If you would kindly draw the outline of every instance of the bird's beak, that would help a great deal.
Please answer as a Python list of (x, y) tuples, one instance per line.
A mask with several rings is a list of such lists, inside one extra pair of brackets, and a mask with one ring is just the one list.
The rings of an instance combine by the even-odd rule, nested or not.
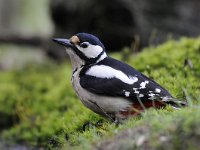
[(68, 48), (72, 48), (75, 46), (69, 41), (71, 40), (66, 39), (56, 38), (54, 38), (53, 41)]

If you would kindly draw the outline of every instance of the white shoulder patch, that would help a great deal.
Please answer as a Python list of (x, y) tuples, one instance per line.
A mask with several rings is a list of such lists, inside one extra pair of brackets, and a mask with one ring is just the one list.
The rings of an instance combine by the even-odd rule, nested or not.
[(87, 75), (94, 76), (100, 78), (108, 78), (106, 79), (114, 78), (114, 77), (120, 80), (125, 83), (129, 84), (133, 84), (138, 81), (138, 77), (128, 76), (121, 71), (119, 70), (117, 70), (111, 67), (103, 65), (94, 65), (96, 66), (92, 66), (86, 73)]

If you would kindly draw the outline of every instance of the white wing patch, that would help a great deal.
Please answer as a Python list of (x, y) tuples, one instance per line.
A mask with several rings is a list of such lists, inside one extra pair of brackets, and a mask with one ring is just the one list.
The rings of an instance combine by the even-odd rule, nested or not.
[(156, 93), (160, 93), (162, 91), (160, 89), (156, 88), (155, 91)]
[(135, 94), (139, 94), (138, 88), (133, 88)]
[(146, 84), (150, 83), (148, 82), (150, 81), (145, 81), (140, 84), (140, 89), (145, 89), (146, 88)]
[(144, 97), (144, 95), (143, 94), (139, 94), (139, 98)]
[(138, 81), (138, 77), (128, 76), (121, 71), (119, 70), (117, 70), (111, 67), (103, 65), (94, 65), (96, 66), (92, 66), (86, 73), (86, 75), (88, 75), (100, 78), (105, 78), (110, 79), (115, 77), (116, 78), (127, 84), (133, 84)]
[(131, 92), (126, 91), (125, 94), (126, 97), (129, 97), (130, 93)]
[(156, 95), (153, 93), (147, 94), (151, 97), (154, 97)]

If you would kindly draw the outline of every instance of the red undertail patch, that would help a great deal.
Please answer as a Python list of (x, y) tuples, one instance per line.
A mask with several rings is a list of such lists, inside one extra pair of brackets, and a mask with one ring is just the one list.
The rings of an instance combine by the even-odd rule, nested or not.
[(152, 108), (152, 107), (154, 108), (158, 108), (165, 107), (166, 105), (166, 103), (159, 101), (146, 101), (148, 102), (144, 102), (138, 103), (140, 102), (132, 104), (132, 107), (127, 111), (121, 111), (120, 114), (127, 117), (130, 116), (136, 116), (141, 114), (145, 109)]

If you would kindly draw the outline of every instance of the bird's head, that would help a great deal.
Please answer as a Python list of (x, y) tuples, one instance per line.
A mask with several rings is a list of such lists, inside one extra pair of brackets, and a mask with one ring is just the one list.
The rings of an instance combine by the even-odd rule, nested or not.
[(102, 60), (106, 57), (107, 57), (104, 46), (101, 42), (96, 36), (86, 33), (79, 33), (69, 38), (71, 39), (66, 39), (56, 38), (52, 40), (59, 44), (64, 46), (65, 47), (67, 52), (70, 57), (73, 66), (74, 64), (76, 68), (82, 65), (86, 65), (96, 63)]

